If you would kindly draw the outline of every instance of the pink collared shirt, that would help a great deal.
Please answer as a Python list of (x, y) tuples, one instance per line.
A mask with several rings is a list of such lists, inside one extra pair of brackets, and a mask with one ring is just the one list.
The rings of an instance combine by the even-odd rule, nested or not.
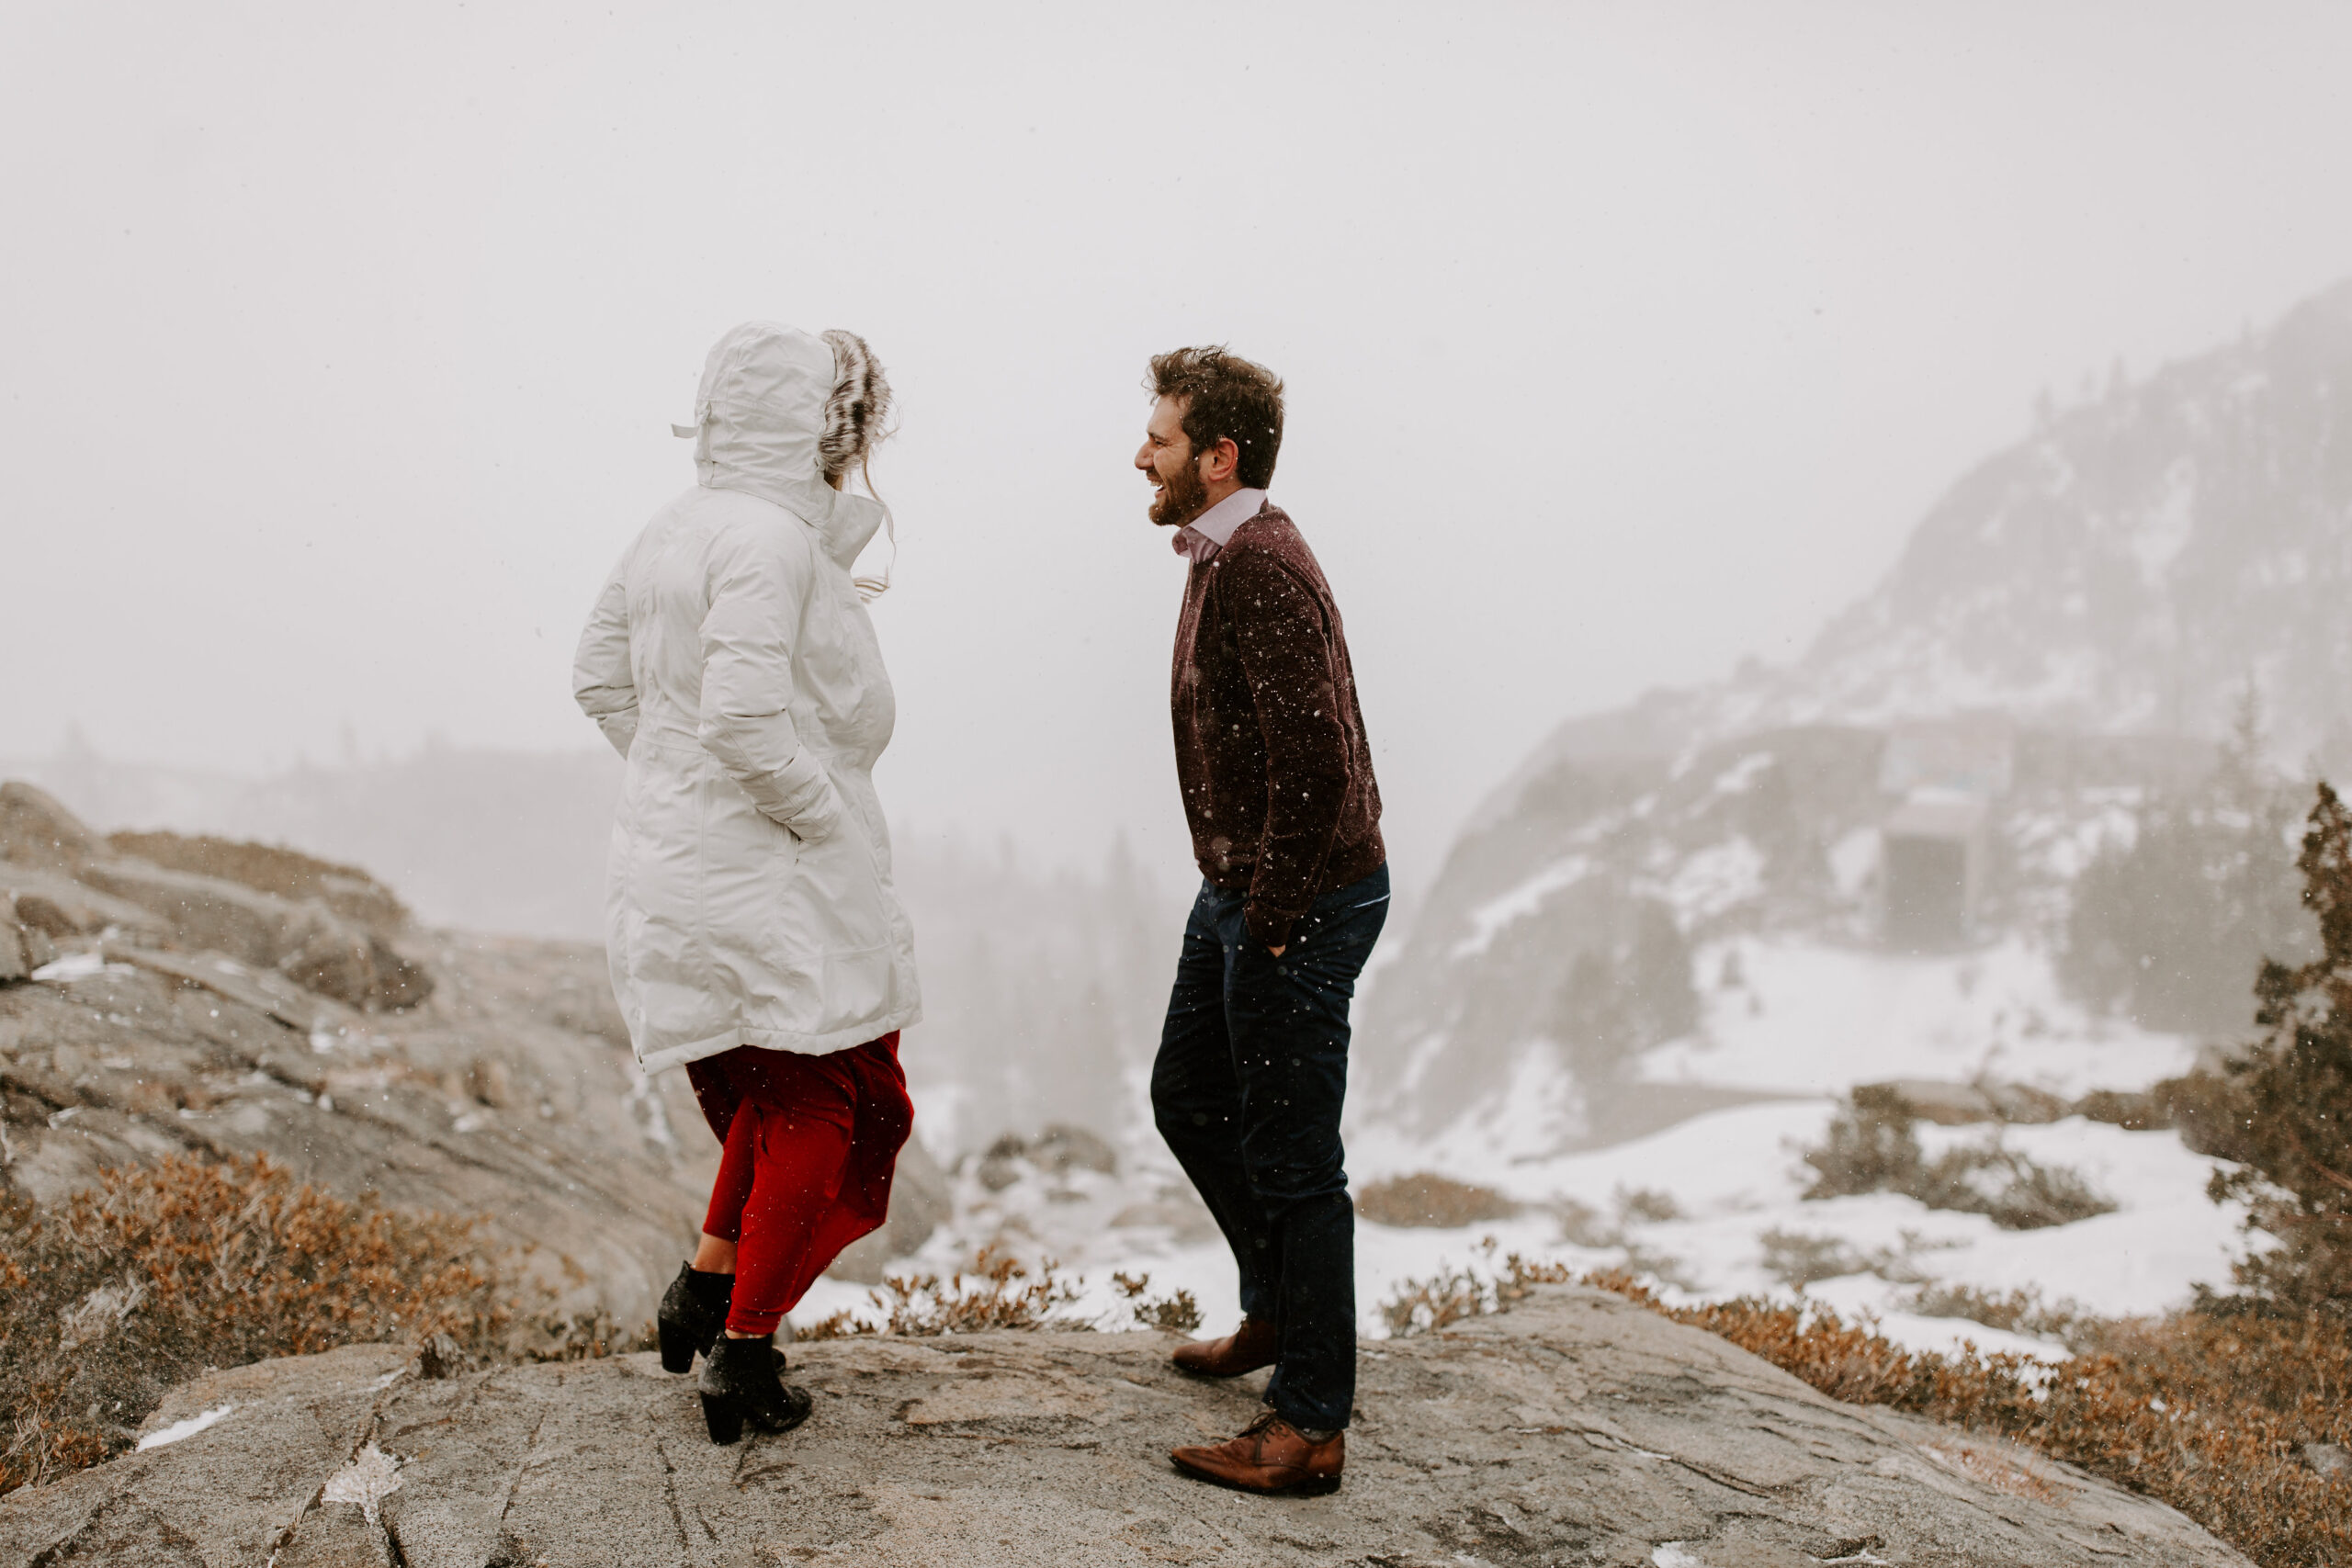
[(1265, 503), (1269, 492), (1265, 490), (1246, 488), (1238, 490), (1203, 513), (1199, 517), (1176, 531), (1171, 542), (1174, 551), (1199, 564), (1211, 560), (1226, 546), (1234, 531), (1243, 523), (1255, 516)]

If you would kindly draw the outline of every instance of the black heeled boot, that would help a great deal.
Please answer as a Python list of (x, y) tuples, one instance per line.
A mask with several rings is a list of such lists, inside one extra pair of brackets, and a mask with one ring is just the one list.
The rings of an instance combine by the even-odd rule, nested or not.
[(687, 1263), (665, 1292), (657, 1315), (657, 1330), (662, 1366), (667, 1372), (681, 1374), (690, 1371), (695, 1354), (708, 1355), (725, 1323), (730, 1304), (734, 1274), (699, 1271)]
[(780, 1382), (786, 1359), (769, 1337), (752, 1338), (719, 1338), (709, 1348), (697, 1386), (708, 1434), (715, 1444), (729, 1445), (740, 1439), (746, 1421), (759, 1431), (787, 1432), (807, 1419), (813, 1405), (807, 1390)]

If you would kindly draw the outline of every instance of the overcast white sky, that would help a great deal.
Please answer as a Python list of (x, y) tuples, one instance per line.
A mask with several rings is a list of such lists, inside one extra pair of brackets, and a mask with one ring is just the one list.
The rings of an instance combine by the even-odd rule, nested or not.
[(709, 341), (751, 316), (864, 332), (892, 373), (904, 417), (875, 475), (902, 524), (899, 587), (876, 608), (902, 714), (880, 782), (893, 814), (1091, 859), (1123, 825), (1157, 865), (1182, 863), (1164, 697), (1180, 573), (1128, 466), (1147, 409), (1137, 380), (1151, 351), (1221, 340), (1288, 378), (1290, 432), (1274, 490), (1319, 552), (1346, 612), (1402, 879), (1419, 886), (1475, 800), (1557, 719), (1793, 649), (1882, 570), (1939, 488), (2025, 425), (2034, 392), (2195, 351), (2352, 272), (2352, 6), (2248, 5), (1162, 6), (126, 6), (9, 3), (0, 26), (0, 755), (47, 752), (74, 723), (107, 755), (247, 771), (338, 755), (346, 724), (370, 754), (448, 740), (539, 749), (594, 742), (567, 696), (570, 650), (594, 589), (635, 528), (692, 475), (682, 420)]

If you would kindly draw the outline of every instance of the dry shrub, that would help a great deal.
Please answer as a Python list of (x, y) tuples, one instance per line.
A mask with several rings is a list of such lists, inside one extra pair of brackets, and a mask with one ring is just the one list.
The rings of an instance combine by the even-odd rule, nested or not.
[(1759, 1236), (1764, 1270), (1800, 1293), (1815, 1282), (1868, 1272), (1891, 1282), (1917, 1283), (1923, 1277), (1912, 1259), (1917, 1252), (1931, 1248), (1916, 1232), (1904, 1232), (1902, 1249), (1881, 1247), (1865, 1252), (1837, 1237), (1783, 1231), (1773, 1227)]
[(1832, 1121), (1820, 1145), (1804, 1152), (1802, 1160), (1815, 1170), (1815, 1179), (1802, 1197), (1810, 1201), (1902, 1190), (1915, 1179), (1924, 1157), (1908, 1115), (1876, 1103), (1848, 1103)]
[(370, 1197), (352, 1203), (296, 1182), (283, 1166), (259, 1155), (217, 1166), (181, 1156), (103, 1173), (100, 1185), (46, 1213), (12, 1195), (0, 1201), (0, 1404), (10, 1423), (0, 1434), (0, 1493), (97, 1461), (130, 1444), (136, 1427), (172, 1385), (204, 1370), (368, 1341), (421, 1339), (444, 1332), (467, 1348), (491, 1347), (510, 1315), (471, 1222), (390, 1212)]
[(1374, 1182), (1363, 1189), (1355, 1200), (1356, 1212), (1368, 1221), (1397, 1227), (1452, 1228), (1510, 1218), (1520, 1213), (1520, 1205), (1493, 1189), (1459, 1181), (1425, 1170)]
[(1061, 1278), (1052, 1259), (1041, 1263), (1035, 1275), (1015, 1258), (984, 1247), (975, 1258), (968, 1273), (960, 1270), (944, 1280), (939, 1275), (890, 1276), (868, 1298), (886, 1316), (880, 1325), (863, 1323), (844, 1309), (795, 1333), (795, 1339), (822, 1339), (875, 1334), (910, 1337), (974, 1333), (1001, 1329), (1082, 1328), (1086, 1324), (1051, 1318), (1056, 1310), (1078, 1301), (1083, 1282)]
[(1922, 1316), (1964, 1319), (2000, 1330), (2054, 1339), (2072, 1348), (2095, 1337), (2103, 1325), (2069, 1299), (2048, 1304), (2034, 1290), (2018, 1290), (1996, 1294), (1969, 1285), (1928, 1281), (1914, 1292), (1908, 1309)]
[(2041, 1165), (2021, 1154), (1996, 1144), (1956, 1145), (1922, 1168), (1908, 1193), (1933, 1209), (1985, 1214), (2003, 1229), (2027, 1230), (2057, 1226), (2113, 1212), (2117, 1205), (2070, 1168)]
[(1671, 1194), (1658, 1190), (1643, 1188), (1630, 1189), (1619, 1188), (1612, 1197), (1622, 1222), (1665, 1223), (1682, 1218), (1679, 1205)]
[(1442, 1329), (1455, 1322), (1499, 1310), (1492, 1294), (1492, 1281), (1466, 1269), (1451, 1270), (1427, 1279), (1404, 1279), (1379, 1309), (1392, 1337), (1405, 1337)]
[(1131, 1304), (1132, 1318), (1138, 1326), (1175, 1333), (1190, 1333), (1199, 1328), (1203, 1316), (1193, 1293), (1181, 1287), (1169, 1296), (1155, 1297), (1148, 1295), (1151, 1277), (1147, 1273), (1134, 1277), (1122, 1272), (1113, 1274), (1113, 1285)]
[(1822, 1145), (1802, 1155), (1816, 1177), (1803, 1197), (1809, 1201), (1888, 1190), (1907, 1195), (1934, 1209), (1984, 1214), (2004, 1229), (2027, 1230), (2063, 1224), (2112, 1212), (2117, 1206), (2075, 1170), (2039, 1164), (1997, 1142), (1956, 1145), (1931, 1161), (1925, 1158), (1907, 1115), (1878, 1104), (1848, 1104), (1832, 1122)]
[[(1566, 1265), (1532, 1263), (1515, 1251), (1504, 1258), (1500, 1275), (1473, 1268), (1456, 1269), (1428, 1279), (1409, 1278), (1401, 1281), (1379, 1310), (1393, 1337), (1408, 1337), (1439, 1330), (1462, 1320), (1502, 1311), (1527, 1296), (1536, 1284), (1567, 1282), (1574, 1275)], [(1481, 1242), (1481, 1252), (1490, 1265), (1498, 1244), (1491, 1235)]]
[(2316, 1568), (2352, 1561), (2352, 1492), (2322, 1475), (2307, 1455), (2352, 1439), (2352, 1333), (2332, 1320), (2198, 1311), (2154, 1321), (2096, 1325), (2070, 1315), (2065, 1325), (2085, 1352), (2054, 1371), (2009, 1354), (1951, 1357), (1905, 1350), (1864, 1325), (1847, 1325), (1833, 1313), (1750, 1299), (1695, 1307), (1667, 1307), (1628, 1273), (1586, 1277), (1679, 1321), (1707, 1329), (1784, 1369), (1835, 1399), (1892, 1406), (1973, 1429), (2001, 1434), (2173, 1506), (2268, 1568)]
[(1556, 1199), (1550, 1207), (1559, 1222), (1560, 1241), (1571, 1246), (1597, 1249), (1623, 1245), (1624, 1239), (1621, 1228), (1606, 1220), (1600, 1212), (1589, 1205), (1571, 1198)]

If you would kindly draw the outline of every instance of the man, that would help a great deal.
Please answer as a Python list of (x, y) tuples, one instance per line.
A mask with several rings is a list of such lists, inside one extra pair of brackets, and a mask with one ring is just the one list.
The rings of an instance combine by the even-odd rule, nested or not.
[(1175, 644), (1171, 695), (1178, 776), (1203, 885), (1191, 914), (1151, 1086), (1156, 1124), (1222, 1228), (1238, 1265), (1243, 1321), (1231, 1337), (1180, 1348), (1175, 1364), (1197, 1375), (1227, 1378), (1272, 1365), (1263, 1415), (1226, 1444), (1175, 1449), (1174, 1462), (1204, 1479), (1258, 1492), (1327, 1491), (1339, 1484), (1353, 1395), (1355, 1343), (1352, 1224), (1340, 1133), (1353, 987), (1385, 922), (1389, 893), (1377, 795), (1340, 615), (1320, 568), (1289, 516), (1266, 498), (1283, 432), (1283, 383), (1267, 369), (1216, 348), (1186, 348), (1153, 357), (1146, 386), (1157, 399), (1136, 464), (1155, 488), (1150, 521), (1175, 529), (1174, 548), (1190, 562)]

